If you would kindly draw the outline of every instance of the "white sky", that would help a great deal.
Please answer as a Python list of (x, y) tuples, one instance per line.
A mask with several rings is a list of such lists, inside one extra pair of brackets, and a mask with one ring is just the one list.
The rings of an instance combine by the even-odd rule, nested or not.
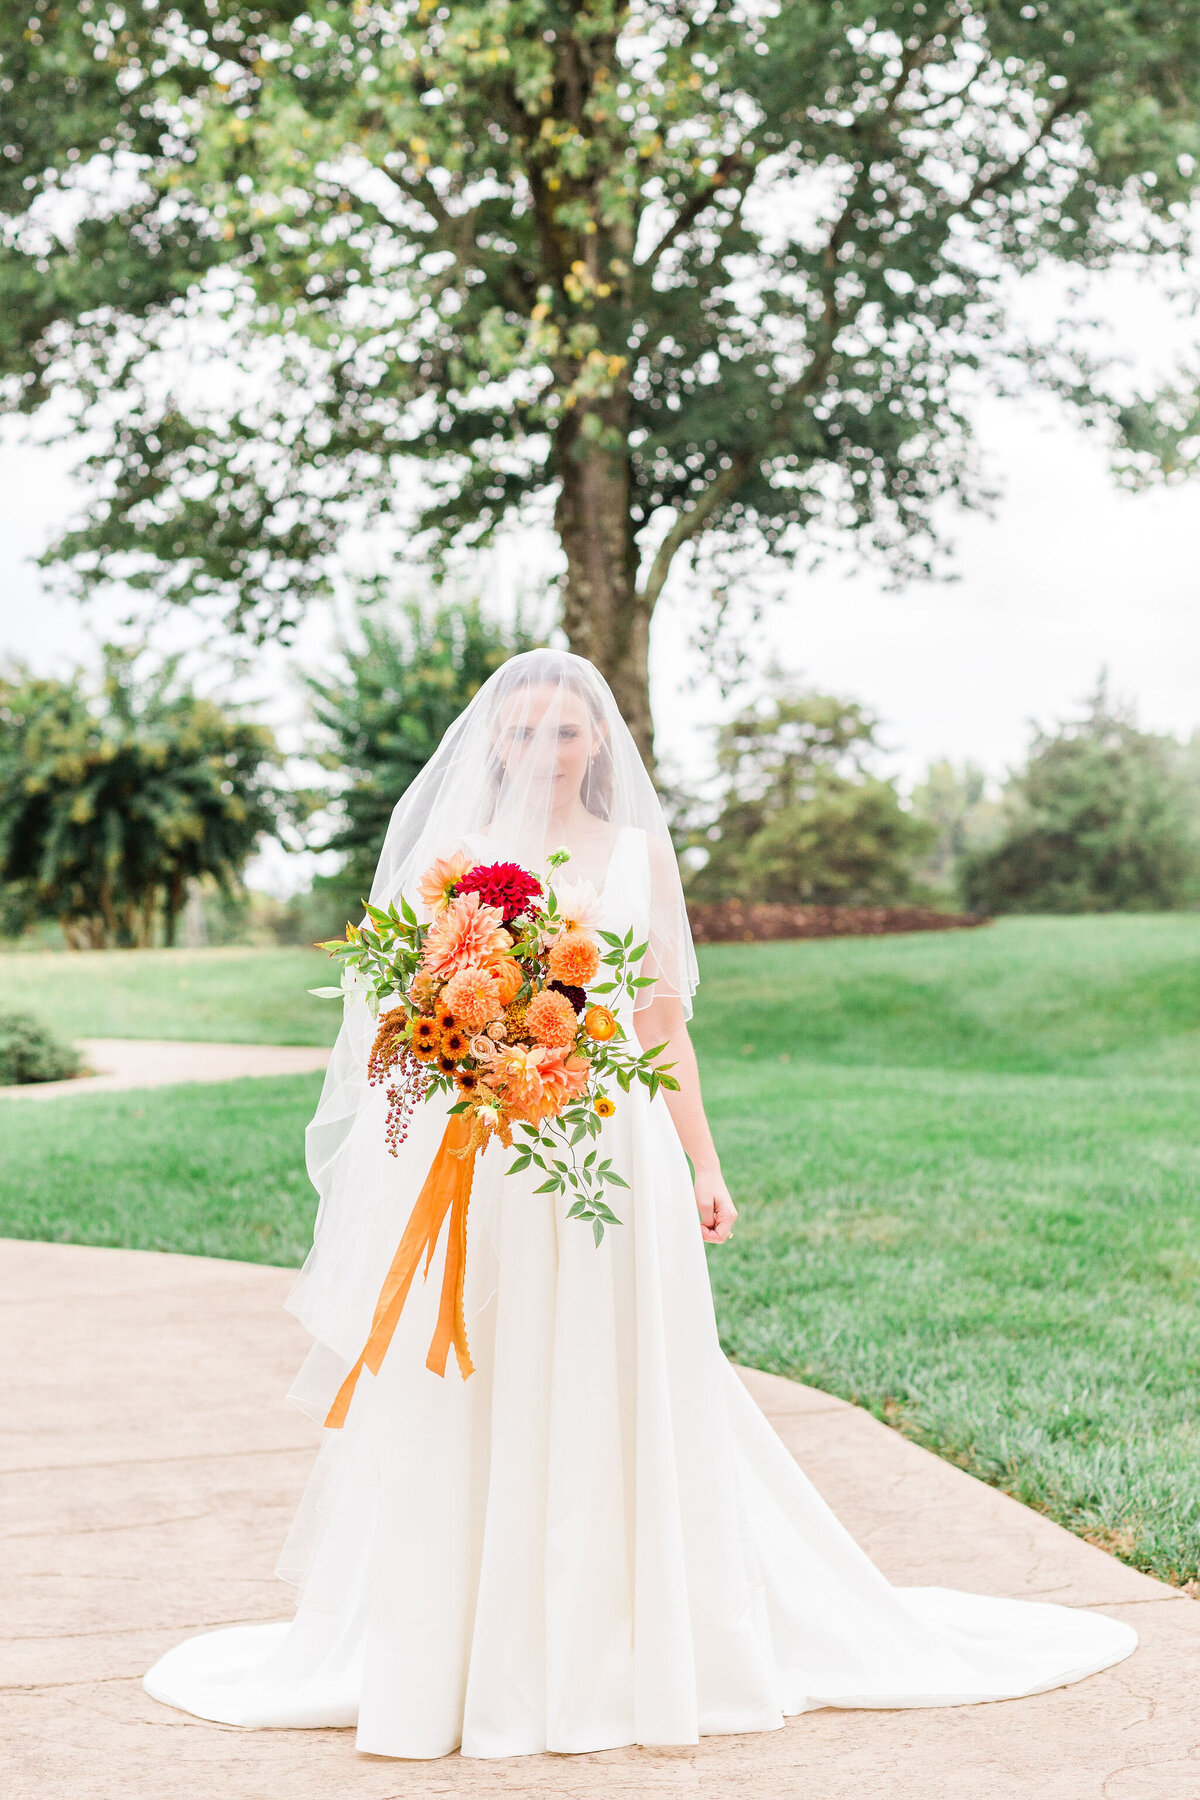
[[(978, 436), (991, 476), (1003, 492), (993, 517), (960, 513), (953, 522), (959, 580), (951, 585), (916, 585), (888, 594), (880, 577), (828, 568), (814, 577), (779, 577), (780, 599), (765, 617), (754, 660), (765, 664), (771, 651), (807, 682), (861, 699), (882, 717), (892, 767), (910, 782), (937, 756), (976, 760), (998, 777), (1023, 754), (1033, 718), (1048, 723), (1075, 708), (1105, 664), (1115, 691), (1134, 700), (1147, 727), (1188, 735), (1200, 722), (1200, 485), (1123, 494), (1108, 476), (1102, 442), (1068, 422), (1047, 403), (989, 402), (978, 415)], [(18, 656), (45, 673), (88, 659), (120, 608), (82, 610), (51, 598), (30, 560), (78, 504), (65, 452), (18, 445), (12, 424), (0, 438), (0, 658)], [(652, 664), (659, 753), (689, 773), (705, 761), (709, 724), (725, 710), (689, 644), (692, 597), (682, 587), (663, 602), (655, 622)], [(272, 650), (258, 659), (251, 686), (264, 716), (285, 728), (299, 716), (292, 661), (320, 662), (333, 633), (329, 618), (313, 619), (292, 656)], [(1119, 283), (1110, 289), (1109, 315), (1119, 339), (1143, 345), (1154, 304)], [(534, 580), (546, 552), (527, 535), (516, 540), (491, 576), (504, 588)], [(273, 885), (292, 885), (273, 857), (259, 875)]]

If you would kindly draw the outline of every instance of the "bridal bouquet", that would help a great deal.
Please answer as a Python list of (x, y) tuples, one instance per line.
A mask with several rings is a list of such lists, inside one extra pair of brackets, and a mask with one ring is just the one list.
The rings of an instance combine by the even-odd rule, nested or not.
[(366, 905), (367, 922), (320, 946), (344, 964), (343, 987), (310, 991), (340, 998), (348, 985), (361, 987), (379, 1027), (367, 1064), (370, 1083), (387, 1085), (387, 1142), (395, 1154), (416, 1106), (436, 1095), (451, 1094), (450, 1121), (381, 1296), (371, 1340), (326, 1423), (340, 1424), (360, 1368), (380, 1361), (422, 1249), (428, 1266), (447, 1210), (451, 1219), (442, 1313), (427, 1365), (442, 1374), (451, 1341), (464, 1376), (472, 1371), (461, 1317), (466, 1215), (474, 1157), (494, 1139), (517, 1153), (506, 1174), (534, 1167), (546, 1176), (536, 1191), (569, 1197), (568, 1217), (590, 1224), (596, 1246), (618, 1218), (604, 1199), (606, 1188), (627, 1186), (593, 1142), (616, 1106), (605, 1085), (613, 1080), (624, 1093), (638, 1080), (653, 1093), (679, 1084), (659, 1058), (665, 1043), (635, 1054), (604, 996), (633, 995), (655, 979), (635, 973), (648, 945), (598, 928), (599, 897), (587, 881), (555, 884), (558, 871), (570, 858), (565, 848), (550, 855), (545, 883), (515, 863), (478, 864), (462, 853), (436, 860), (418, 882), (418, 894), (431, 919), (422, 924), (405, 897), (385, 909)]

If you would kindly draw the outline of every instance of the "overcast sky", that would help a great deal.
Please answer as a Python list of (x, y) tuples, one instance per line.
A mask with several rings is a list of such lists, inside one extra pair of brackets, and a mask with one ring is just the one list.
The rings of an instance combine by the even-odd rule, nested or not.
[[(1115, 691), (1136, 701), (1145, 725), (1186, 736), (1200, 724), (1200, 483), (1133, 495), (1118, 490), (1107, 471), (1103, 444), (1063, 419), (1049, 404), (988, 403), (978, 415), (979, 442), (1001, 496), (993, 517), (960, 513), (953, 522), (959, 581), (888, 593), (880, 576), (829, 568), (812, 577), (779, 578), (780, 602), (770, 607), (750, 647), (760, 666), (773, 653), (806, 682), (863, 700), (881, 716), (892, 768), (910, 782), (937, 756), (976, 760), (998, 777), (1023, 754), (1033, 719), (1048, 723), (1075, 709), (1106, 665)], [(73, 605), (48, 598), (43, 578), (29, 561), (78, 504), (64, 452), (20, 446), (11, 424), (0, 441), (0, 654), (19, 656), (46, 673), (86, 658), (117, 614), (116, 606), (84, 615)], [(723, 709), (690, 644), (691, 597), (680, 589), (662, 604), (654, 626), (653, 681), (659, 750), (670, 762), (692, 770), (705, 758), (709, 725)], [(287, 670), (297, 656), (312, 663), (325, 657), (332, 630), (328, 620), (316, 619), (293, 652), (261, 658), (253, 683), (267, 715), (283, 726), (297, 717), (297, 695)], [(508, 549), (495, 574), (500, 588), (536, 580), (546, 552), (527, 537)], [(1110, 311), (1118, 337), (1145, 345), (1148, 311), (1126, 286), (1112, 290)]]

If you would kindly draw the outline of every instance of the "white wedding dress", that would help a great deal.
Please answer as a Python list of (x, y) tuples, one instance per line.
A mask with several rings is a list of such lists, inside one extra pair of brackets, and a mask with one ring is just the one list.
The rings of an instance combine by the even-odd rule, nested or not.
[[(357, 1727), (357, 1749), (393, 1758), (484, 1757), (695, 1743), (700, 1735), (771, 1730), (805, 1709), (933, 1707), (1027, 1695), (1079, 1680), (1128, 1656), (1137, 1638), (1128, 1625), (1078, 1609), (889, 1584), (837, 1522), (752, 1401), (720, 1350), (688, 1165), (663, 1099), (636, 1087), (602, 1128), (604, 1149), (629, 1184), (612, 1202), (623, 1221), (597, 1247), (556, 1195), (534, 1195), (538, 1171), (505, 1178), (506, 1153), (494, 1144), (477, 1164), (468, 1225), (467, 1308), (475, 1373), (464, 1383), (451, 1360), (444, 1380), (423, 1366), (438, 1307), (440, 1253), (427, 1284), (415, 1283), (378, 1378), (363, 1373), (344, 1430), (327, 1432), (279, 1570), (301, 1586), (293, 1620), (221, 1629), (170, 1649), (144, 1679), (154, 1698), (207, 1719), (250, 1727)], [(642, 933), (649, 876), (643, 834), (625, 828), (612, 855), (603, 896), (608, 927)], [(347, 1366), (318, 1343), (292, 1397), (320, 1417)], [(421, 1108), (399, 1167), (419, 1184), (443, 1130), (443, 1110)], [(386, 1241), (374, 1246), (363, 1328), (408, 1211), (400, 1196)], [(361, 1128), (382, 1131), (382, 1100)]]

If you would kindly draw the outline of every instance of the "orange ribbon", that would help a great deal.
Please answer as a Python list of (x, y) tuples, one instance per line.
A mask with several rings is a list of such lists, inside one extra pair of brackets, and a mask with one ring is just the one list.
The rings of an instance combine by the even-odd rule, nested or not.
[(426, 1280), (444, 1219), (449, 1211), (450, 1221), (438, 1319), (425, 1366), (443, 1378), (449, 1349), (453, 1343), (461, 1375), (465, 1380), (474, 1369), (468, 1350), (463, 1305), (467, 1216), (476, 1150), (464, 1155), (471, 1134), (467, 1114), (452, 1115), (417, 1199), (380, 1292), (366, 1345), (338, 1392), (324, 1423), (329, 1429), (342, 1427), (363, 1366), (377, 1376), (409, 1291), (418, 1262), (424, 1251)]

